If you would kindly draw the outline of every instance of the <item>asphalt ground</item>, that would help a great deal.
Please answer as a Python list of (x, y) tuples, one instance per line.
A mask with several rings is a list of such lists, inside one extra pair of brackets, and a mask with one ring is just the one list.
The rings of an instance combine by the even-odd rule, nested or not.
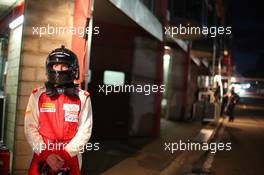
[(202, 166), (200, 174), (223, 175), (259, 175), (264, 174), (264, 115), (263, 100), (255, 99), (242, 99), (240, 103), (236, 108), (235, 115), (236, 116), (234, 122), (225, 122), (222, 132), (219, 133), (216, 139), (220, 142), (225, 142), (223, 143), (232, 142), (232, 149), (229, 151), (224, 151), (218, 152), (214, 155), (208, 153), (202, 164), (200, 163)]

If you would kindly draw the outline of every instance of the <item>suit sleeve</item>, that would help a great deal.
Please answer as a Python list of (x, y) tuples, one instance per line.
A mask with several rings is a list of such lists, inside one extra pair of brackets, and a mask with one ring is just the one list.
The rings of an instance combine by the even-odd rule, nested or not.
[(85, 147), (85, 145), (89, 140), (91, 136), (92, 130), (92, 109), (90, 97), (87, 97), (84, 104), (80, 114), (80, 119), (77, 133), (76, 134), (70, 142), (69, 142), (65, 148), (66, 152), (72, 157), (75, 156), (81, 152), (83, 152), (83, 150)]
[(40, 155), (40, 153), (43, 153), (45, 149), (45, 144), (42, 137), (39, 133), (38, 130), (39, 124), (38, 115), (39, 117), (38, 110), (38, 103), (33, 93), (31, 93), (28, 104), (26, 110), (24, 122), (24, 130), (26, 138), (32, 149), (36, 154)]

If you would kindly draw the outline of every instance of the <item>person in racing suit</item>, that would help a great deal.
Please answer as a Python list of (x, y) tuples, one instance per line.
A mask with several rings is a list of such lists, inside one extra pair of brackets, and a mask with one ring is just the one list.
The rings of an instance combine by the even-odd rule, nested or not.
[(34, 152), (33, 158), (28, 173), (29, 175), (33, 175), (46, 174), (46, 175), (61, 174), (79, 175), (80, 173), (81, 161), (80, 152), (82, 152), (91, 135), (92, 129), (92, 110), (90, 97), (88, 92), (82, 90), (73, 82), (79, 78), (79, 68), (77, 56), (71, 51), (63, 46), (54, 50), (48, 55), (46, 62), (46, 68), (47, 82), (45, 82), (45, 86), (33, 90), (30, 96), (26, 111), (24, 123), (25, 135)]

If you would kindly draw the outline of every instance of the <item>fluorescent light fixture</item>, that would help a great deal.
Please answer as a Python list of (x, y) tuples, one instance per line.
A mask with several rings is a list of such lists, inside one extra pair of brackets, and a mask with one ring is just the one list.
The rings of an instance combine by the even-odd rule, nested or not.
[(247, 84), (242, 84), (242, 88), (245, 89), (247, 89), (251, 87), (250, 83), (245, 83)]
[(124, 85), (125, 81), (125, 74), (124, 72), (114, 71), (109, 70), (105, 70), (104, 73), (104, 78), (103, 80), (104, 84), (111, 85), (115, 85), (120, 86)]
[(171, 47), (167, 46), (164, 46), (164, 49), (169, 50), (171, 50)]
[(245, 89), (247, 89), (251, 87), (251, 85), (252, 84), (248, 83), (246, 84), (245, 85)]
[(22, 15), (20, 16), (14, 20), (9, 24), (9, 28), (12, 29), (16, 28), (18, 26), (23, 23), (24, 19), (24, 15)]
[(164, 54), (163, 59), (167, 61), (168, 60), (169, 61), (171, 57), (169, 54)]

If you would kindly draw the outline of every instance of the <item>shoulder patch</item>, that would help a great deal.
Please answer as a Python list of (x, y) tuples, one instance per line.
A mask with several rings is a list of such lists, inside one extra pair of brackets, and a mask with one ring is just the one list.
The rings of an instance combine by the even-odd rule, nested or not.
[(30, 109), (26, 109), (25, 116), (28, 116), (32, 114), (32, 110)]
[(38, 90), (38, 88), (34, 88), (36, 89), (33, 89), (32, 93), (35, 94)]
[(91, 95), (88, 93), (90, 92), (85, 91), (84, 90), (84, 95), (87, 96)]

